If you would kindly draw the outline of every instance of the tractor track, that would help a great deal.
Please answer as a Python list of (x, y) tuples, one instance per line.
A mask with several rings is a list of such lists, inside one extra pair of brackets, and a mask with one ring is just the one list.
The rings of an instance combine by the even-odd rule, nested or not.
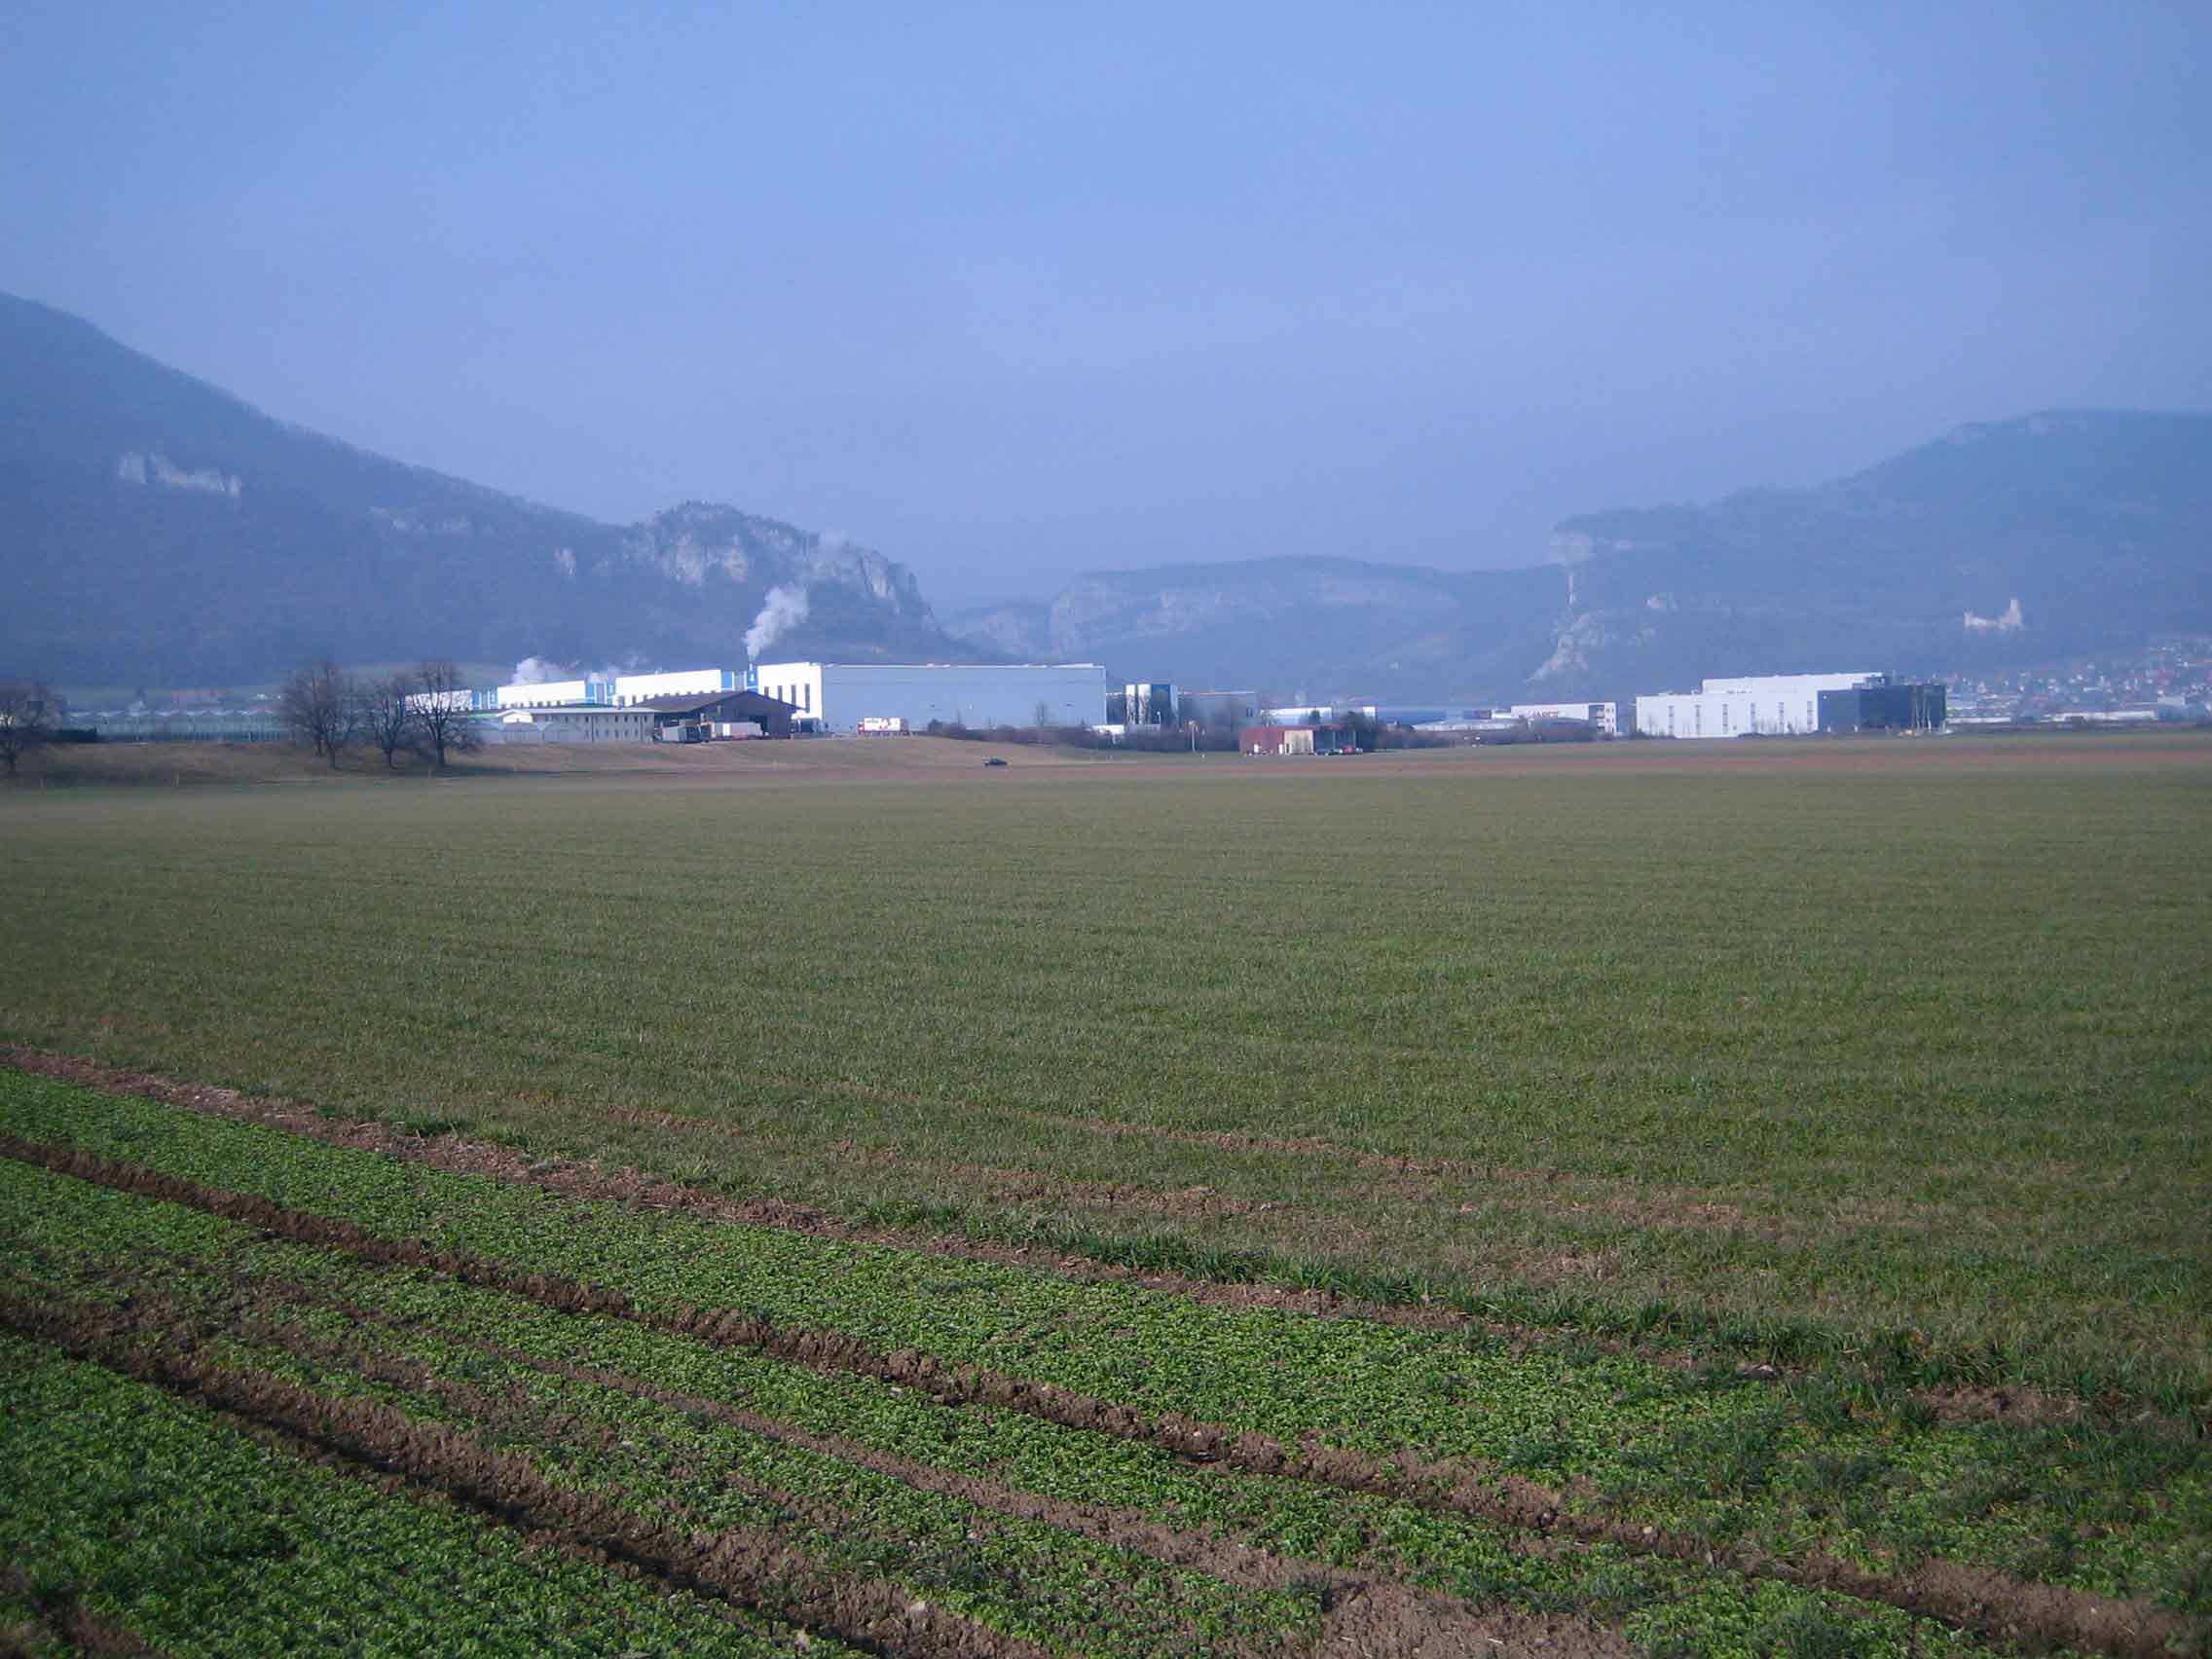
[(309, 1446), (343, 1464), (418, 1480), (463, 1506), (512, 1528), (555, 1536), (676, 1589), (688, 1590), (831, 1635), (864, 1652), (919, 1659), (1047, 1659), (1048, 1650), (981, 1626), (915, 1597), (891, 1581), (832, 1572), (775, 1538), (736, 1528), (696, 1534), (653, 1524), (600, 1498), (555, 1487), (521, 1458), (485, 1448), (464, 1432), (416, 1421), (391, 1407), (365, 1400), (335, 1401), (276, 1378), (240, 1375), (200, 1360), (190, 1349), (137, 1342), (159, 1310), (115, 1310), (49, 1303), (0, 1292), (0, 1325), (92, 1363)]
[(71, 1148), (45, 1146), (0, 1134), (0, 1155), (121, 1191), (187, 1205), (300, 1242), (338, 1249), (364, 1261), (442, 1272), (470, 1284), (520, 1295), (552, 1309), (614, 1315), (676, 1334), (914, 1388), (948, 1406), (985, 1405), (1158, 1447), (1189, 1461), (1305, 1481), (1490, 1521), (1539, 1536), (1599, 1543), (1901, 1608), (2028, 1651), (2069, 1646), (2127, 1659), (2158, 1659), (2190, 1628), (2174, 1615), (2144, 1603), (2094, 1596), (2066, 1586), (2033, 1582), (1965, 1564), (1933, 1559), (1895, 1576), (1880, 1575), (1823, 1553), (1787, 1561), (1569, 1509), (1567, 1494), (1485, 1467), (1379, 1456), (1309, 1441), (1303, 1445), (1170, 1414), (1148, 1417), (1129, 1406), (976, 1367), (949, 1365), (915, 1349), (883, 1353), (839, 1333), (789, 1329), (729, 1309), (646, 1310), (619, 1292), (404, 1239)]

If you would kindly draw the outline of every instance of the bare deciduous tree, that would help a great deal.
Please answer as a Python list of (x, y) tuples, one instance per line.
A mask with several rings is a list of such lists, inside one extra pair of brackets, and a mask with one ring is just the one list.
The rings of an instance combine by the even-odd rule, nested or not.
[(312, 744), (315, 754), (336, 769), (341, 752), (356, 734), (358, 695), (354, 683), (327, 657), (313, 666), (294, 671), (279, 690), (277, 713), (280, 721), (298, 737)]
[(368, 682), (360, 690), (358, 703), (359, 722), (363, 735), (385, 757), (388, 768), (395, 769), (396, 753), (414, 746), (424, 737), (423, 720), (416, 704), (416, 683), (412, 675), (397, 673)]
[(0, 682), (0, 759), (8, 776), (15, 776), (20, 755), (46, 741), (58, 718), (61, 704), (42, 682), (8, 680)]
[(470, 712), (470, 695), (457, 666), (450, 661), (438, 660), (420, 663), (415, 675), (414, 706), (421, 731), (433, 750), (436, 765), (443, 770), (450, 752), (468, 753), (479, 746)]

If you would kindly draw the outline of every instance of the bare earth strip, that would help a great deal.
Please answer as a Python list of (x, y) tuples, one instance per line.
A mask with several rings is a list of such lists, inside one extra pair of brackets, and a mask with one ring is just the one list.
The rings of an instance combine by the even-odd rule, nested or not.
[(661, 1316), (640, 1309), (620, 1293), (378, 1235), (348, 1223), (303, 1214), (255, 1196), (214, 1189), (71, 1149), (42, 1147), (0, 1136), (0, 1156), (253, 1225), (300, 1242), (342, 1249), (365, 1261), (443, 1272), (469, 1283), (530, 1297), (544, 1306), (610, 1314), (685, 1336), (756, 1349), (830, 1372), (848, 1372), (917, 1388), (944, 1405), (986, 1405), (1155, 1446), (1192, 1461), (1325, 1485), (1588, 1543), (1610, 1542), (1624, 1548), (1885, 1604), (2013, 1644), (2072, 1646), (2135, 1659), (2163, 1655), (2185, 1627), (2170, 1614), (2143, 1603), (2108, 1600), (2063, 1586), (2028, 1582), (1987, 1569), (1934, 1559), (1899, 1577), (1883, 1577), (1825, 1554), (1782, 1562), (1567, 1509), (1565, 1494), (1485, 1466), (1380, 1457), (1309, 1441), (1299, 1445), (1170, 1414), (1149, 1419), (1128, 1406), (975, 1367), (950, 1367), (919, 1351), (881, 1354), (839, 1333), (779, 1328), (736, 1311), (707, 1309)]
[[(150, 1659), (156, 1651), (130, 1633), (72, 1601), (59, 1605), (39, 1605), (35, 1621), (12, 1627), (0, 1626), (0, 1659), (50, 1651), (57, 1644), (72, 1652), (127, 1659)], [(21, 1598), (29, 1591), (28, 1581), (18, 1568), (0, 1566), (0, 1594)]]

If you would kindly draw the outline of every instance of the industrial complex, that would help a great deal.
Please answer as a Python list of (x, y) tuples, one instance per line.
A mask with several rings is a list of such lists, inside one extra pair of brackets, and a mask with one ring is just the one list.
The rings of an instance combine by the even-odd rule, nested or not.
[(970, 727), (1089, 726), (1103, 719), (1108, 696), (1107, 671), (1099, 664), (1021, 665), (930, 664), (899, 665), (798, 661), (761, 664), (745, 672), (744, 685), (793, 707), (811, 729), (843, 733), (858, 732), (864, 719), (901, 719), (908, 730), (925, 730), (932, 722)]
[(1100, 665), (852, 664), (803, 661), (637, 675), (610, 675), (561, 681), (525, 681), (451, 694), (451, 702), (477, 716), (480, 733), (494, 741), (582, 742), (691, 741), (735, 737), (785, 737), (796, 731), (843, 733), (927, 730), (931, 726), (1091, 726), (1099, 723), (1108, 704), (1107, 673)]
[[(450, 702), (474, 714), (482, 736), (501, 742), (686, 742), (810, 733), (884, 735), (945, 729), (1083, 728), (1118, 741), (1148, 728), (1186, 727), (1192, 734), (1221, 726), (1246, 755), (1346, 753), (1371, 740), (1377, 727), (1400, 727), (1436, 741), (1560, 735), (1607, 738), (1623, 735), (1619, 705), (1610, 701), (1555, 702), (1456, 710), (1355, 702), (1265, 706), (1254, 691), (1182, 690), (1169, 682), (1110, 682), (1101, 664), (844, 663), (806, 660), (672, 672), (515, 682), (450, 694)], [(1945, 686), (1868, 671), (1706, 679), (1696, 690), (1638, 695), (1627, 730), (1637, 736), (1686, 740), (1937, 729), (1946, 723)]]

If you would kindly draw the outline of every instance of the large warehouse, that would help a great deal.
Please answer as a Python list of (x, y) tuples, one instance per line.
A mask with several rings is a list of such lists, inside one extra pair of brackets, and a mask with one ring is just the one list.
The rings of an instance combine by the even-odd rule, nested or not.
[(1092, 726), (1105, 717), (1108, 673), (1098, 664), (1026, 665), (762, 663), (746, 672), (747, 686), (796, 708), (800, 720), (813, 719), (829, 731), (856, 732), (864, 719), (903, 719), (908, 730), (924, 730), (932, 720), (973, 727), (1036, 725), (1042, 709), (1045, 724)]
[(1698, 691), (1640, 695), (1636, 701), (1636, 729), (1641, 736), (1706, 739), (1754, 735), (1790, 735), (1865, 730), (1933, 729), (1945, 721), (1945, 695), (1941, 684), (1895, 682), (1885, 673), (1856, 673), (1706, 679)]

